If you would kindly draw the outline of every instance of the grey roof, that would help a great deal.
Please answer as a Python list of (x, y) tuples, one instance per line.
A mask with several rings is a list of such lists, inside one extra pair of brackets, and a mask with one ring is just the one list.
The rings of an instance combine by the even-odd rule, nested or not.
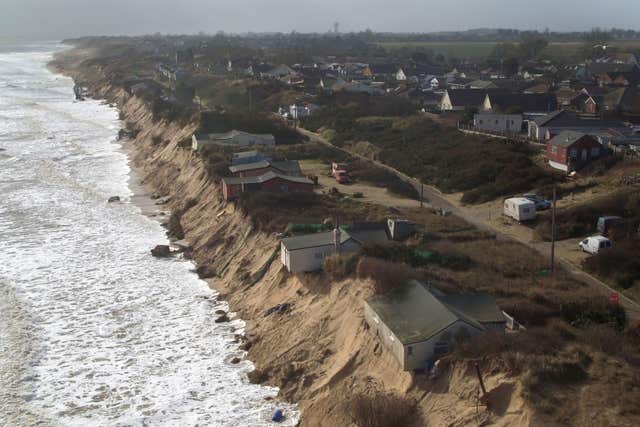
[(482, 104), (489, 90), (483, 89), (451, 89), (447, 90), (452, 106), (478, 106)]
[(550, 93), (531, 93), (521, 94), (499, 93), (489, 93), (488, 95), (493, 109), (498, 109), (505, 110), (511, 107), (520, 107), (525, 112), (550, 112), (556, 110), (558, 103), (555, 95)]
[(313, 181), (303, 177), (289, 176), (278, 174), (272, 171), (269, 171), (264, 174), (259, 176), (245, 177), (226, 177), (221, 179), (228, 185), (249, 184), (258, 184), (266, 182), (276, 178), (279, 178), (287, 181), (313, 185)]
[(550, 140), (549, 144), (556, 146), (564, 147), (568, 147), (583, 137), (588, 135), (584, 134), (586, 133), (571, 131), (563, 131)]
[(232, 153), (235, 158), (241, 158), (254, 157), (260, 154), (261, 153), (257, 150), (251, 150), (249, 151), (240, 152), (236, 153)]
[(505, 322), (504, 315), (497, 305), (494, 298), (487, 294), (467, 294), (465, 295), (448, 295), (440, 297), (441, 301), (450, 307), (470, 318), (481, 323), (494, 323)]
[(604, 120), (598, 117), (590, 117), (580, 116), (574, 113), (564, 110), (560, 110), (535, 119), (535, 123), (539, 126), (552, 127), (579, 128), (595, 128), (599, 129), (616, 128), (625, 128), (624, 123), (618, 120)]
[(364, 229), (365, 230), (349, 230), (348, 234), (356, 241), (363, 245), (368, 243), (379, 244), (387, 243), (389, 241), (388, 236), (385, 229), (372, 229), (368, 230)]
[(232, 173), (242, 172), (242, 171), (265, 168), (270, 166), (270, 162), (265, 160), (261, 160), (263, 161), (234, 165), (230, 166), (229, 169)]
[[(333, 245), (334, 243), (334, 231), (327, 231), (329, 232), (324, 232), (305, 235), (286, 238), (281, 240), (282, 243), (287, 250), (294, 250)], [(340, 243), (342, 244), (352, 238), (347, 232), (342, 231), (340, 235)]]
[(479, 322), (462, 313), (458, 309), (450, 307), (417, 281), (410, 281), (385, 295), (376, 295), (368, 299), (367, 303), (378, 315), (385, 324), (403, 344), (411, 344), (427, 340), (457, 321), (461, 320), (480, 331), (485, 329)]
[(291, 176), (297, 176), (302, 174), (299, 162), (295, 160), (287, 160), (283, 161), (275, 161), (271, 162), (271, 166), (275, 169), (282, 172), (283, 174)]

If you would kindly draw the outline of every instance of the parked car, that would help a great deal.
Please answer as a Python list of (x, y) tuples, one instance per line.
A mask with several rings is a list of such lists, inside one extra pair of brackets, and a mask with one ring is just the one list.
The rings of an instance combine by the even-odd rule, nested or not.
[(611, 248), (612, 242), (607, 238), (598, 234), (597, 236), (588, 237), (579, 243), (579, 248), (583, 251), (594, 255), (604, 250)]
[(552, 202), (537, 195), (532, 193), (527, 193), (529, 194), (524, 194), (523, 197), (535, 203), (536, 209), (539, 210), (543, 210), (550, 209), (552, 204)]
[(609, 235), (610, 231), (616, 228), (624, 228), (624, 221), (622, 217), (616, 216), (603, 216), (598, 219), (597, 224), (597, 231), (604, 235)]

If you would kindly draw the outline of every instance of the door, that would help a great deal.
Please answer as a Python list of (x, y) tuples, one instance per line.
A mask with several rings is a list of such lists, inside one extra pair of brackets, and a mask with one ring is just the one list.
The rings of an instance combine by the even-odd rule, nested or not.
[(582, 161), (587, 161), (588, 155), (588, 151), (586, 148), (582, 150)]

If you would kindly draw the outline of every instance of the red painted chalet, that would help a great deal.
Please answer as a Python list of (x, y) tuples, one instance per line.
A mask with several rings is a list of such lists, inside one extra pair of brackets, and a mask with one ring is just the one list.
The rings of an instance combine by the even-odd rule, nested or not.
[(546, 152), (549, 163), (551, 167), (567, 172), (571, 172), (579, 169), (595, 159), (600, 158), (603, 154), (603, 149), (601, 144), (593, 137), (584, 133), (569, 131), (565, 131), (550, 139), (547, 143)]
[(313, 192), (314, 182), (304, 177), (281, 175), (269, 170), (268, 172), (258, 176), (232, 177), (227, 177), (222, 179), (223, 191), (223, 198), (228, 201), (233, 200), (239, 197), (241, 193), (250, 191), (287, 192)]

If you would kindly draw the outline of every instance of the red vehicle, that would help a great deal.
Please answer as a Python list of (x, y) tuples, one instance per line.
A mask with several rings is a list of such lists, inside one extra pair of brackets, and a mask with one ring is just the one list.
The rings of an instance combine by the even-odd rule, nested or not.
[(347, 173), (347, 171), (343, 170), (335, 170), (334, 175), (335, 179), (341, 184), (346, 184), (350, 182), (350, 179)]

